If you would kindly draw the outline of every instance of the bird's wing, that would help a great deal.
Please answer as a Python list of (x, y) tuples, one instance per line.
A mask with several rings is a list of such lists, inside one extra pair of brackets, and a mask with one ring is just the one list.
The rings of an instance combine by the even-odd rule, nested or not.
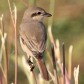
[[(28, 24), (25, 23), (23, 26), (23, 24), (19, 27), (21, 27), (20, 30), (20, 35), (24, 43), (29, 49), (30, 50), (33, 52), (39, 53), (43, 53), (45, 49), (46, 45), (46, 41), (47, 37), (45, 27), (44, 28), (43, 24), (39, 23), (35, 23), (31, 24), (32, 23)], [(31, 27), (31, 28), (30, 29), (30, 27)]]

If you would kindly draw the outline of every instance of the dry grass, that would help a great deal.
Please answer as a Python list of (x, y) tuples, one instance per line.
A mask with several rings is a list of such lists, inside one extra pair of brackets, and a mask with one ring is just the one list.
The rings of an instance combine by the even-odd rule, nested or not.
[[(46, 81), (43, 79), (42, 79), (41, 75), (37, 73), (38, 72), (34, 70), (34, 69), (30, 71), (31, 67), (27, 64), (23, 56), (22, 58), (22, 62), (24, 69), (24, 71), (26, 74), (29, 84), (53, 84), (51, 83), (56, 84), (72, 84), (71, 81), (72, 80), (71, 77), (72, 77), (71, 73), (74, 73), (74, 77), (75, 83), (73, 84), (78, 84), (79, 69), (79, 65), (77, 68), (74, 68), (74, 72), (70, 71), (73, 69), (71, 69), (72, 61), (72, 52), (73, 46), (70, 46), (69, 50), (68, 69), (68, 73), (65, 65), (65, 60), (66, 56), (65, 51), (65, 45), (67, 45), (63, 43), (62, 46), (62, 48), (63, 52), (61, 56), (60, 45), (58, 38), (56, 41), (54, 38), (51, 30), (52, 28), (53, 19), (52, 17), (49, 21), (48, 31), (49, 35), (48, 33), (49, 39), (50, 41), (52, 46), (50, 47), (51, 49), (51, 51), (47, 50), (46, 52), (47, 54), (47, 58), (49, 59), (46, 64), (47, 66), (50, 77), (51, 78), (50, 81)], [(0, 84), (9, 84), (8, 77), (8, 65), (9, 59), (6, 52), (7, 52), (6, 49), (6, 44), (5, 46), (6, 38), (6, 33), (4, 32), (3, 17), (2, 15), (0, 19), (1, 26), (2, 32), (0, 29), (0, 33), (2, 44), (1, 43), (0, 54), (0, 66), (2, 75), (0, 75)], [(18, 38), (17, 30), (17, 26), (16, 28), (17, 22), (17, 9), (15, 5), (14, 6), (14, 10), (12, 10), (10, 4), (9, 0), (8, 1), (10, 13), (11, 18), (15, 32), (14, 35), (15, 33), (15, 43), (14, 41), (15, 45), (15, 73), (14, 71), (15, 75), (15, 79), (14, 84), (18, 84), (18, 45), (17, 40), (18, 42), (17, 36)], [(54, 16), (54, 0), (50, 6), (50, 10)], [(4, 69), (1, 62), (3, 57), (4, 59), (3, 58), (4, 64)], [(13, 84), (12, 82), (11, 84)]]

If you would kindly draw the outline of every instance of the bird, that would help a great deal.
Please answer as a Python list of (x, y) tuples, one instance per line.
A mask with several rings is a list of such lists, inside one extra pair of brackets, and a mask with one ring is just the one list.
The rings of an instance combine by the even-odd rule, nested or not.
[(34, 57), (36, 61), (39, 66), (38, 65), (41, 74), (42, 76), (45, 80), (49, 80), (49, 74), (47, 69), (46, 66), (44, 58), (44, 53), (46, 48), (47, 34), (46, 28), (44, 22), (46, 17), (51, 17), (52, 15), (44, 10), (44, 9), (40, 7), (33, 6), (28, 8), (27, 8), (24, 13), (21, 24), (20, 25), (20, 31), (19, 29), (20, 37), (20, 43), (23, 50), (23, 51), (27, 53), (27, 57), (31, 56), (31, 57), (33, 56)]

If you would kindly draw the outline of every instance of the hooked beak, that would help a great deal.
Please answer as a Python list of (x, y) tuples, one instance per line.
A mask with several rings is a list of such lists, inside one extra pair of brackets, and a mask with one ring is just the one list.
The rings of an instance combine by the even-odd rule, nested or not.
[(53, 16), (51, 14), (46, 12), (44, 15), (44, 16), (49, 17)]

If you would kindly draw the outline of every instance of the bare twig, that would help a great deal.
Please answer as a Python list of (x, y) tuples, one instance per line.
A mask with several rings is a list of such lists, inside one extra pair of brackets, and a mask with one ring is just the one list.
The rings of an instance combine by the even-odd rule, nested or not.
[(7, 39), (3, 39), (4, 38), (6, 38), (6, 36), (4, 37), (4, 30), (3, 17), (3, 13), (2, 16), (0, 18), (1, 27), (2, 31), (2, 39), (3, 44), (2, 42), (3, 45), (2, 50), (3, 48), (4, 61), (4, 71), (6, 78), (5, 79), (5, 83), (8, 84), (8, 61), (7, 52), (5, 44), (5, 40)]
[[(7, 81), (6, 77), (7, 79), (6, 75), (7, 77), (6, 73), (5, 73), (1, 63), (2, 59), (2, 56), (3, 52), (2, 54), (3, 50), (4, 47), (7, 34), (5, 32), (4, 34), (4, 38), (3, 36), (1, 31), (0, 30), (1, 40), (2, 42), (0, 52), (0, 66), (3, 76), (5, 80), (5, 83)], [(1, 82), (1, 84), (2, 84), (2, 83)]]
[(65, 75), (65, 49), (64, 42), (62, 43), (63, 51), (63, 84), (66, 84)]
[(10, 1), (8, 0), (8, 3), (11, 16), (12, 21), (15, 31), (15, 84), (17, 84), (17, 80), (18, 76), (17, 78), (18, 65), (18, 49), (17, 36), (17, 30), (16, 26), (17, 20), (17, 9), (15, 5), (14, 6), (14, 15), (13, 17), (12, 10), (10, 5)]
[(35, 84), (37, 84), (36, 76), (35, 75), (34, 71), (32, 71), (33, 77), (35, 81)]
[[(48, 30), (51, 43), (52, 44), (53, 44), (55, 49), (54, 49), (56, 60), (57, 58), (57, 62), (63, 76), (63, 67), (61, 63), (60, 52), (59, 45), (59, 41), (57, 39), (56, 43), (57, 44), (55, 44), (53, 36), (51, 31), (51, 27), (49, 26)], [(69, 78), (66, 70), (65, 71), (66, 84), (71, 84), (71, 82)]]
[(69, 48), (69, 52), (68, 65), (68, 71), (69, 77), (71, 80), (71, 72), (72, 68), (71, 70), (72, 60), (72, 53), (73, 47), (72, 44)]
[(18, 68), (18, 49), (17, 36), (17, 30), (16, 25), (17, 21), (16, 23), (17, 19), (17, 10), (15, 4), (14, 6), (14, 11), (15, 15), (14, 13), (15, 17), (15, 84), (17, 84), (17, 80), (18, 76), (17, 74)]
[(3, 37), (4, 35), (4, 28), (3, 17), (3, 13), (0, 18), (1, 27), (2, 33)]
[(75, 84), (78, 84), (78, 80), (79, 72), (79, 64), (76, 69), (76, 66), (74, 69), (74, 76)]
[(59, 40), (57, 38), (55, 44), (56, 45), (55, 50), (55, 56), (57, 60), (57, 63), (61, 63), (60, 51), (60, 47)]
[(54, 46), (51, 47), (52, 55), (52, 59), (53, 65), (54, 75), (55, 77), (54, 84), (59, 84), (57, 72), (56, 63), (55, 55), (54, 50)]
[(52, 34), (51, 27), (50, 25), (48, 28), (49, 37), (50, 37), (51, 44), (55, 45), (54, 39)]

